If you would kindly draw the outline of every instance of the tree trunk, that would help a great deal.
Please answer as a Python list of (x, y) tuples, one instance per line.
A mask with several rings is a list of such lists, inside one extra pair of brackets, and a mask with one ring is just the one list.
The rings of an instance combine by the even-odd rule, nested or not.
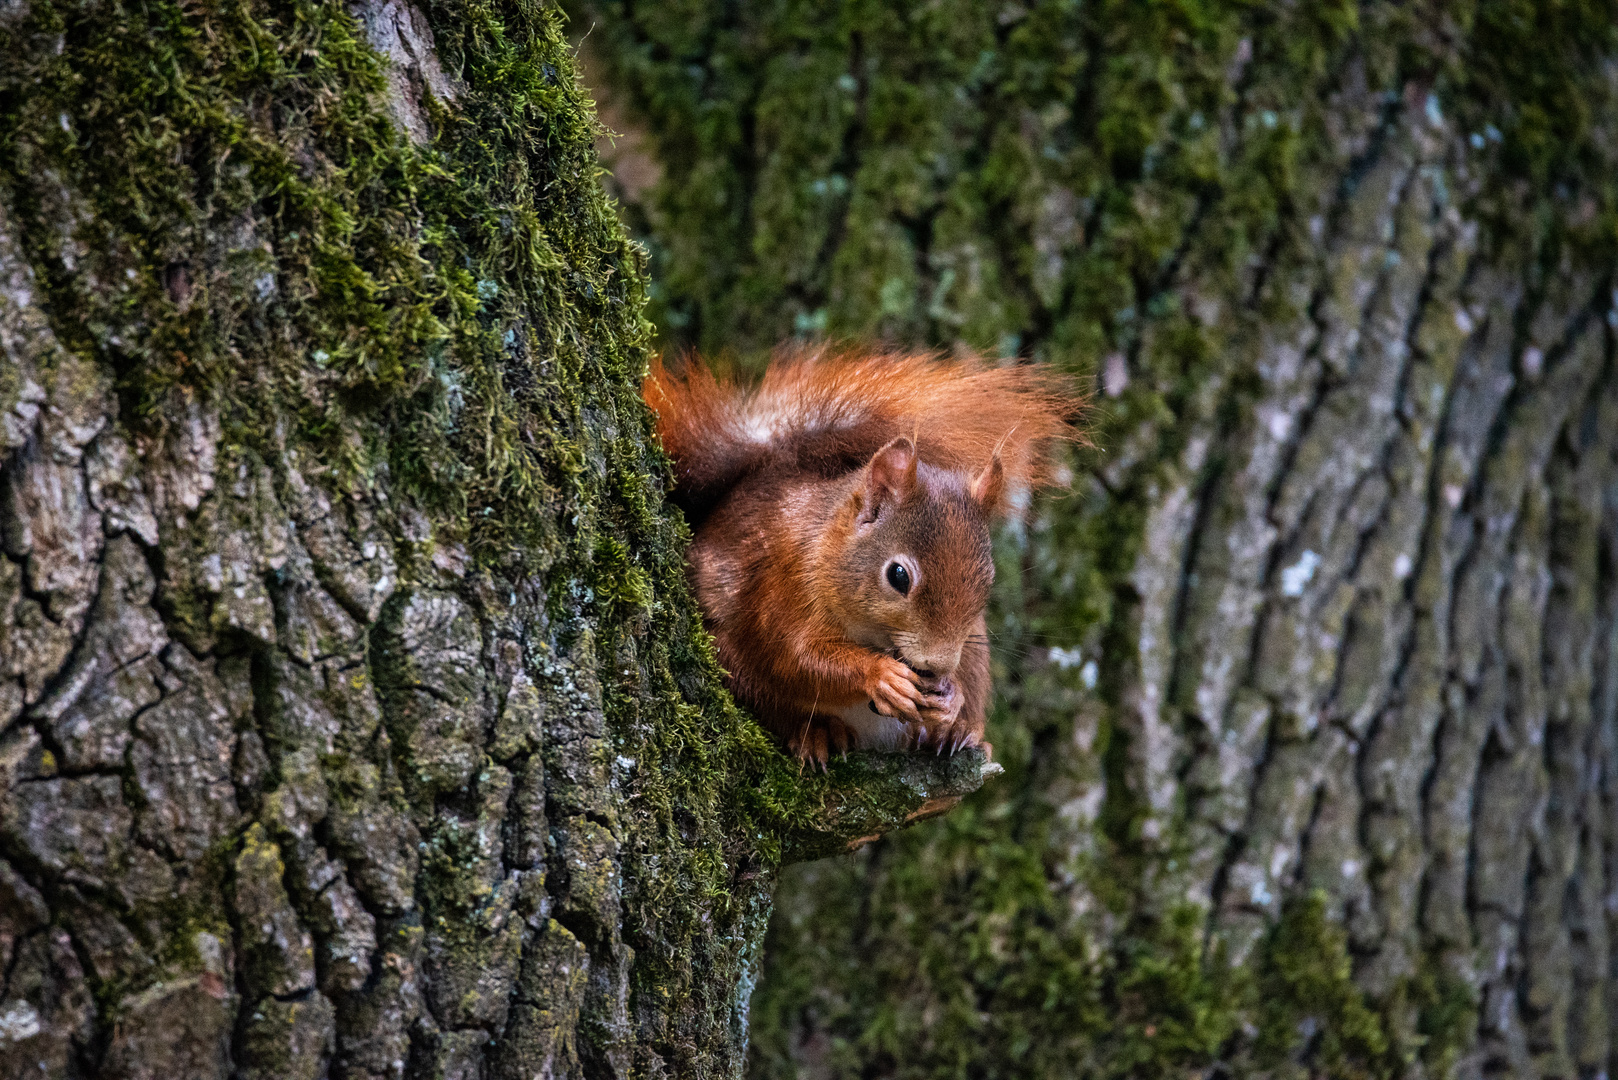
[(793, 333), (884, 337), (1042, 358), (1097, 379), (1096, 451), (1077, 458), (1073, 496), (1047, 503), (1002, 543), (993, 742), (1009, 773), (942, 822), (784, 877), (754, 1010), (753, 1076), (1362, 1075), (1599, 1076), (1618, 1068), (1618, 306), (1613, 277), (1618, 198), (1618, 14), (1610, 4), (1284, 7), (944, 3), (921, 6), (783, 3), (695, 10), (601, 2), (587, 12), (593, 63), (667, 178), (623, 188), (653, 254), (655, 313), (667, 342), (754, 353)]
[(666, 472), (636, 390), (647, 359), (643, 269), (598, 186), (593, 119), (555, 13), (540, 6), (405, 2), (16, 0), (0, 4), (0, 780), (0, 1077), (509, 1077), (738, 1075), (756, 959), (779, 862), (838, 850), (982, 783), (981, 755), (949, 762), (867, 758), (804, 778), (728, 700), (683, 581), (684, 530), (660, 501)]

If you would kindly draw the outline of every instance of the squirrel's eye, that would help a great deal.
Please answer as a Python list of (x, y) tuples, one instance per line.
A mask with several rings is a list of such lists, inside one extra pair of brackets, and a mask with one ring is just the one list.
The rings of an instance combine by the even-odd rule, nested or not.
[(912, 584), (909, 572), (903, 565), (896, 561), (887, 566), (886, 577), (889, 584), (902, 595), (908, 595)]

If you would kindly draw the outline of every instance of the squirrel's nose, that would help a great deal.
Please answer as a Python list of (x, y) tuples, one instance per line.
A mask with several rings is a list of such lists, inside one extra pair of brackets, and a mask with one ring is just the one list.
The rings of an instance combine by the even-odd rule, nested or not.
[(961, 648), (957, 646), (944, 646), (925, 650), (911, 649), (904, 652), (903, 661), (919, 675), (928, 679), (951, 675), (958, 665)]

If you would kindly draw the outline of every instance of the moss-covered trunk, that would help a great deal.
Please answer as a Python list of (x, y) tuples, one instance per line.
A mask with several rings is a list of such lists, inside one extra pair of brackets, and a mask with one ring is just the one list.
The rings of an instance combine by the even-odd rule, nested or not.
[(747, 356), (790, 334), (870, 335), (1044, 358), (1097, 382), (1096, 452), (1075, 460), (1075, 495), (1048, 503), (1002, 545), (1004, 588), (994, 618), (1001, 703), (989, 733), (1009, 774), (942, 822), (784, 877), (754, 1010), (754, 1075), (902, 1077), (1245, 1074), (1596, 1076), (1618, 1061), (1618, 377), (1613, 259), (1618, 247), (1618, 13), (1611, 4), (1108, 4), (951, 2), (889, 5), (784, 0), (752, 6), (595, 4), (592, 63), (667, 175), (659, 187), (625, 186), (654, 258), (654, 313), (667, 339)]
[(539, 5), (278, 0), (20, 0), (0, 4), (0, 969), (0, 1077), (509, 1077), (737, 1075), (749, 994), (776, 866), (894, 826), (927, 801), (981, 783), (981, 757), (941, 764), (869, 759), (803, 778), (727, 700), (683, 583), (683, 529), (660, 502), (665, 470), (636, 390), (646, 362), (643, 269), (598, 186), (593, 120), (554, 12)]

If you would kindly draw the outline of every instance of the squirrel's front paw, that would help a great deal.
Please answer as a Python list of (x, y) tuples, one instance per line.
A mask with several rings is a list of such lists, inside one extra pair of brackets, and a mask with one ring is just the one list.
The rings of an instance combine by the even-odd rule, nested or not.
[(887, 656), (877, 656), (865, 690), (879, 714), (915, 721), (921, 719), (921, 709), (928, 704), (929, 696), (922, 686), (923, 678), (902, 662)]
[(923, 696), (918, 707), (918, 719), (929, 727), (943, 728), (953, 723), (960, 713), (964, 700), (964, 695), (951, 678), (925, 680), (922, 685)]

